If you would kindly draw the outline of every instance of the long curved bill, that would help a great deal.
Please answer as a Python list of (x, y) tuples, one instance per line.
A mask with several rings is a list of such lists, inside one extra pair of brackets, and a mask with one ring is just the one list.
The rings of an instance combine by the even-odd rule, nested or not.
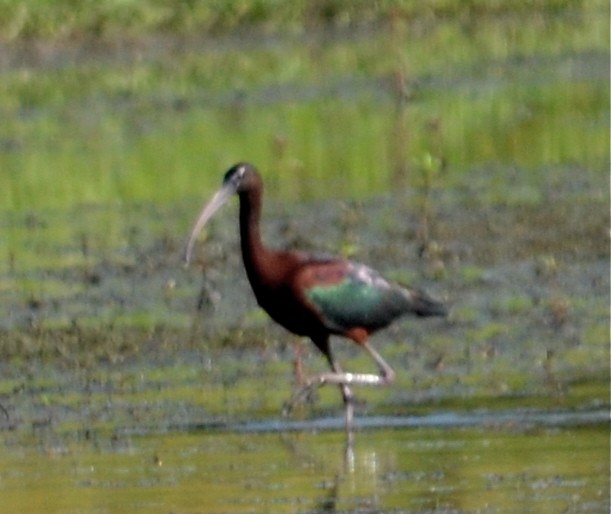
[(190, 265), (194, 245), (197, 237), (206, 223), (222, 205), (226, 203), (228, 199), (232, 196), (235, 190), (230, 184), (226, 184), (219, 190), (205, 206), (201, 212), (192, 230), (186, 247), (184, 259), (186, 265)]

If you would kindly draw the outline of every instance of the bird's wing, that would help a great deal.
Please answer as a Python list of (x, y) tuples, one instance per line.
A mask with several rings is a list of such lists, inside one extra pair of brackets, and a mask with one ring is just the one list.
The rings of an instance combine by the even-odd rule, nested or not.
[(386, 326), (395, 318), (408, 311), (410, 300), (408, 291), (389, 283), (376, 271), (364, 265), (342, 260), (313, 260), (302, 267), (298, 282), (303, 295), (319, 314), (325, 324), (329, 329), (342, 332), (355, 328), (363, 328), (369, 331)]

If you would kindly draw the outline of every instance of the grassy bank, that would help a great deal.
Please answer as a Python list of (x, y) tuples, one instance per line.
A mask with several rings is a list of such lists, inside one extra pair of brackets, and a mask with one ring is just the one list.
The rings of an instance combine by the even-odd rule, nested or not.
[(341, 0), (283, 2), (275, 0), (250, 0), (238, 2), (214, 1), (185, 2), (181, 1), (133, 0), (118, 2), (112, 0), (90, 1), (58, 0), (26, 3), (15, 0), (3, 0), (0, 18), (0, 37), (4, 40), (31, 38), (60, 39), (138, 36), (152, 32), (189, 33), (197, 32), (220, 33), (241, 28), (255, 27), (267, 31), (303, 31), (310, 27), (323, 25), (348, 26), (383, 21), (389, 18), (402, 19), (425, 18), (454, 18), (467, 19), (478, 16), (520, 13), (544, 15), (567, 9), (579, 9), (586, 5), (595, 3), (581, 0), (541, 0), (502, 2), (487, 0), (472, 0), (468, 2), (453, 0), (435, 0), (424, 2), (409, 0), (388, 0), (380, 2)]
[[(274, 40), (261, 33), (239, 38), (226, 34), (216, 39), (152, 32), (129, 43), (79, 39), (56, 45), (52, 39), (35, 42), (24, 40), (9, 46), (0, 92), (0, 161), (4, 208), (15, 212), (136, 201), (175, 203), (189, 194), (214, 188), (223, 169), (238, 159), (249, 159), (261, 166), (277, 197), (288, 199), (321, 197), (340, 188), (349, 197), (381, 193), (398, 186), (416, 187), (425, 161), (432, 159), (444, 163), (444, 188), (463, 183), (466, 171), (483, 165), (495, 167), (501, 189), (508, 169), (516, 166), (529, 170), (521, 176), (535, 189), (546, 167), (574, 163), (592, 180), (603, 176), (608, 162), (608, 23), (600, 3), (570, 3), (566, 12), (553, 2), (540, 2), (526, 19), (520, 11), (489, 18), (479, 13), (477, 1), (461, 14), (471, 21), (468, 28), (451, 17), (409, 18), (348, 32), (322, 31), (316, 36), (286, 35)], [(40, 3), (59, 17), (69, 4), (57, 3)], [(153, 7), (156, 3), (127, 3), (122, 9)], [(81, 16), (78, 11), (69, 18), (75, 25)], [(82, 33), (89, 33), (86, 22), (80, 21)], [(485, 3), (494, 11), (496, 2)]]

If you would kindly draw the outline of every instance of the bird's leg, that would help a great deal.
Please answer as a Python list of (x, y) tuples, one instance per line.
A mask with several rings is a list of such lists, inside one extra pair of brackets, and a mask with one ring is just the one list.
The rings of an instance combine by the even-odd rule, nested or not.
[[(326, 383), (325, 377), (330, 376), (342, 376), (344, 373), (333, 357), (329, 344), (328, 339), (325, 339), (316, 344), (325, 356), (331, 368), (332, 372), (323, 374), (307, 379), (301, 373), (299, 382), (301, 386), (288, 402), (284, 404), (284, 414), (289, 414), (296, 404), (311, 400), (313, 393), (320, 387)], [(346, 417), (347, 421), (352, 419), (352, 402), (353, 396), (348, 384), (341, 381), (336, 381), (335, 383), (339, 386), (342, 397), (347, 409)]]
[[(349, 434), (351, 434), (353, 430), (353, 415), (354, 409), (353, 400), (354, 398), (351, 390), (347, 384), (343, 382), (338, 384), (341, 392), (345, 409), (345, 417), (346, 429)], [(344, 374), (342, 370), (330, 353), (327, 356), (329, 363), (334, 374), (340, 375)], [(324, 385), (321, 382), (319, 386)]]
[(346, 386), (354, 384), (359, 385), (385, 386), (393, 382), (395, 378), (395, 372), (377, 352), (365, 341), (359, 344), (373, 357), (379, 368), (380, 374), (353, 373), (341, 371), (337, 365), (331, 364), (334, 372), (321, 374), (310, 381), (309, 387), (315, 385), (319, 387), (325, 384), (338, 384)]
[(295, 381), (299, 386), (303, 385), (306, 381), (306, 379), (303, 364), (303, 347), (299, 340), (295, 349), (294, 372)]
[(396, 375), (394, 371), (376, 350), (372, 347), (366, 341), (361, 344), (365, 350), (369, 353), (376, 362), (379, 368), (381, 381), (378, 385), (388, 385), (394, 382)]
[(343, 371), (335, 361), (329, 348), (324, 352), (331, 367), (332, 371), (327, 373), (323, 373), (307, 381), (304, 387), (299, 390), (285, 405), (284, 411), (286, 415), (292, 410), (293, 406), (307, 398), (311, 395), (313, 391), (326, 384), (337, 384), (340, 388), (346, 410), (346, 425), (349, 432), (353, 429), (353, 396), (349, 386), (354, 384), (360, 385), (384, 386), (393, 382), (395, 378), (395, 372), (377, 352), (365, 340), (359, 343), (373, 358), (378, 366), (380, 374), (351, 373)]
[(334, 383), (338, 385), (340, 390), (345, 408), (346, 431), (351, 434), (353, 430), (354, 407), (353, 402), (354, 397), (347, 381), (338, 379), (350, 374), (344, 373), (340, 366), (335, 360), (329, 348), (326, 349), (325, 354), (332, 371), (331, 373), (324, 373), (306, 381), (304, 386), (299, 389), (288, 402), (285, 403), (284, 409), (284, 413), (288, 414), (295, 405), (309, 399), (315, 390), (327, 383)]

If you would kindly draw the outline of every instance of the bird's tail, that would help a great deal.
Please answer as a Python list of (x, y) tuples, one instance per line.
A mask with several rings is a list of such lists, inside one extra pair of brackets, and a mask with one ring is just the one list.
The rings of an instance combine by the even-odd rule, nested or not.
[(409, 295), (410, 303), (410, 310), (416, 315), (420, 317), (439, 316), (444, 317), (448, 315), (448, 308), (441, 302), (433, 298), (427, 293), (424, 291), (410, 288), (405, 291)]

